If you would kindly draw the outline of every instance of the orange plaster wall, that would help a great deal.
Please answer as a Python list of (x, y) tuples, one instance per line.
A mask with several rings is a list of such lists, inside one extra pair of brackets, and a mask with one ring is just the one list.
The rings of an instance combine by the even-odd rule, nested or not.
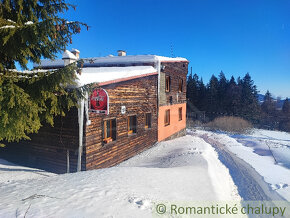
[[(172, 105), (164, 106), (159, 107), (158, 126), (158, 141), (162, 141), (163, 140), (186, 127), (186, 103), (182, 103), (184, 104), (176, 104)], [(170, 125), (166, 126), (164, 124), (165, 111), (168, 109), (170, 109)], [(182, 107), (182, 119), (180, 122), (179, 119), (178, 108)]]

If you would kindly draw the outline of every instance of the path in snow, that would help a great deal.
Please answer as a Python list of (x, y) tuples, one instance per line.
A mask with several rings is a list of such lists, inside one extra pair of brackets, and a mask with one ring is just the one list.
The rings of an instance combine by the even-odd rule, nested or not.
[(262, 200), (266, 201), (273, 200), (277, 201), (284, 200), (278, 193), (270, 189), (270, 185), (266, 183), (261, 175), (257, 173), (255, 169), (250, 165), (246, 162), (238, 157), (227, 149), (226, 145), (221, 142), (213, 137), (205, 131), (199, 131), (195, 132), (189, 129), (188, 134), (199, 136), (205, 140), (205, 141), (213, 146), (219, 154), (219, 158), (224, 165), (228, 168), (233, 179), (238, 188), (239, 193), (243, 199), (243, 200), (256, 201)]
[(290, 133), (276, 131), (255, 129), (252, 135), (232, 135), (232, 137), (245, 146), (253, 148), (255, 153), (264, 156), (272, 156), (276, 164), (278, 164), (290, 169)]
[[(218, 160), (218, 156), (213, 147), (200, 138), (188, 135), (171, 141), (162, 142), (142, 153), (115, 167), (104, 169), (25, 180), (15, 180), (11, 182), (0, 183), (0, 218), (23, 217), (26, 212), (26, 217), (105, 217), (115, 217), (134, 218), (151, 217), (153, 203), (165, 202), (220, 201), (237, 201), (241, 199), (227, 168)], [(20, 175), (25, 172), (17, 171)]]

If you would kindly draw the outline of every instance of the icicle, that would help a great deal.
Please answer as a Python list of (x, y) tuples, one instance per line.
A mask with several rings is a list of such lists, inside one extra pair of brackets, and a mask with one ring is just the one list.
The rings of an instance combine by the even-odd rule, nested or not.
[(89, 117), (88, 106), (89, 108), (88, 101), (88, 92), (86, 92), (85, 97), (85, 104), (84, 102), (85, 106), (84, 104), (85, 108), (86, 120), (87, 120), (86, 125), (90, 125), (91, 123), (91, 119), (90, 121)]
[(83, 130), (84, 114), (84, 104), (85, 100), (82, 98), (83, 99), (79, 99), (78, 105), (79, 103), (78, 114), (79, 131), (79, 144), (78, 159), (77, 170), (78, 172), (81, 171), (81, 162), (83, 147)]

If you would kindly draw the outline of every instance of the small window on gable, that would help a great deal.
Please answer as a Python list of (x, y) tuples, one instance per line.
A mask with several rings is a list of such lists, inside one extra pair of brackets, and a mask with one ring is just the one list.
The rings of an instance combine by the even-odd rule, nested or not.
[(137, 122), (136, 115), (132, 116), (129, 116), (128, 119), (128, 134), (131, 134), (136, 133), (137, 126)]
[(151, 113), (146, 113), (145, 116), (145, 129), (147, 129), (151, 128), (151, 116), (152, 118)]
[(166, 127), (167, 126), (170, 125), (170, 110), (169, 109), (165, 111), (164, 123)]
[(110, 120), (105, 120), (103, 124), (103, 139), (104, 143), (108, 143), (112, 141), (116, 140), (116, 119), (108, 119)]
[(182, 119), (182, 107), (180, 107), (178, 111), (179, 113), (179, 121), (183, 120)]
[(183, 92), (183, 79), (179, 79), (179, 86), (178, 90), (179, 92)]
[(170, 92), (170, 86), (171, 80), (170, 76), (166, 76), (166, 92)]

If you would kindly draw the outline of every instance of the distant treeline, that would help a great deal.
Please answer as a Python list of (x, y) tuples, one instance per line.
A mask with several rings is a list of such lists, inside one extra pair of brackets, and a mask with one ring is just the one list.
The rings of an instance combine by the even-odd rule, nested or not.
[(208, 122), (219, 116), (234, 116), (241, 117), (249, 121), (257, 127), (271, 129), (277, 129), (286, 131), (290, 131), (290, 103), (288, 98), (285, 100), (281, 111), (276, 108), (276, 103), (272, 97), (271, 93), (268, 90), (265, 95), (263, 103), (259, 103), (257, 87), (248, 72), (243, 78), (238, 77), (236, 80), (233, 76), (228, 80), (222, 71), (217, 78), (214, 74), (206, 86), (203, 82), (202, 78), (200, 79), (197, 74), (189, 75), (187, 82), (187, 107), (188, 115), (194, 114), (203, 116), (197, 116), (194, 118), (199, 118), (201, 121)]

